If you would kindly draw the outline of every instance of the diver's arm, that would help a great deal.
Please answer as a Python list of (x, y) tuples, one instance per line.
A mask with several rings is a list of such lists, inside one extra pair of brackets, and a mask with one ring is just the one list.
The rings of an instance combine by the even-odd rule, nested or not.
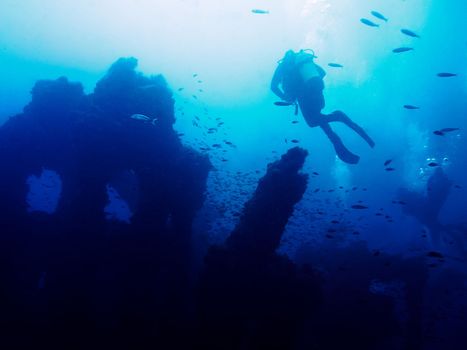
[(270, 87), (273, 93), (283, 100), (287, 100), (285, 94), (279, 87), (282, 81), (282, 74), (283, 76), (281, 64), (276, 69), (273, 76)]

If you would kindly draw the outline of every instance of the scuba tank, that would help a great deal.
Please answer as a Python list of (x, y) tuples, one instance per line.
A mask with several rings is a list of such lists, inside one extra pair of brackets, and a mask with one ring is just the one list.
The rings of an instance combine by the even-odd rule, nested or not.
[[(318, 69), (313, 60), (316, 56), (315, 56), (313, 51), (308, 49), (309, 50), (301, 50), (297, 53), (295, 63), (300, 76), (303, 82), (306, 82), (313, 78), (317, 77), (319, 78), (321, 77)], [(311, 51), (311, 53), (305, 52), (307, 51)]]

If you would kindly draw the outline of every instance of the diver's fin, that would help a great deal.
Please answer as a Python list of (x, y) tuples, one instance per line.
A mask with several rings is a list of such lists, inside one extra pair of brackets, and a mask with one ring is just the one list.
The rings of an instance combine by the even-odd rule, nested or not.
[(337, 156), (343, 161), (349, 164), (358, 164), (360, 157), (354, 154), (347, 149), (340, 138), (331, 128), (326, 122), (325, 124), (321, 125), (322, 129), (328, 137), (333, 145)]
[(334, 145), (334, 147), (336, 151), (336, 155), (344, 162), (350, 164), (356, 164), (358, 163), (360, 158), (359, 156), (354, 154), (344, 147), (341, 147)]

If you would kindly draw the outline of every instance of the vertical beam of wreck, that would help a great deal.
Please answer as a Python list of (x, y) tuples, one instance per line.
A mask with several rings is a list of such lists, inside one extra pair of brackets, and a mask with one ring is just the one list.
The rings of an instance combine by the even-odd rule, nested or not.
[(305, 271), (297, 266), (287, 258), (276, 254), (284, 229), (296, 203), (301, 199), (306, 189), (308, 176), (299, 172), (303, 165), (307, 154), (305, 150), (293, 147), (281, 159), (269, 165), (266, 175), (260, 180), (253, 196), (246, 204), (237, 226), (233, 231), (223, 247), (212, 247), (206, 256), (200, 284), (198, 310), (200, 325), (197, 334), (197, 344), (199, 348), (214, 349), (223, 343), (223, 349), (288, 349), (292, 347), (304, 322), (311, 314), (319, 299), (319, 288), (311, 271)]
[(227, 247), (238, 252), (260, 256), (273, 254), (278, 247), (287, 222), (293, 211), (294, 206), (302, 197), (306, 189), (308, 179), (308, 175), (299, 172), (303, 165), (308, 152), (300, 148), (296, 147), (291, 149), (277, 161), (268, 165), (267, 173), (259, 182), (253, 197), (246, 203), (238, 224), (227, 240)]

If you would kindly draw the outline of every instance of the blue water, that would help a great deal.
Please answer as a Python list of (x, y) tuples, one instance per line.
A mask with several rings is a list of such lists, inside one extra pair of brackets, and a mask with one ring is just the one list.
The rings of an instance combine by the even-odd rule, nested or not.
[[(244, 204), (254, 193), (259, 181), (267, 172), (269, 163), (276, 161), (291, 148), (298, 146), (310, 152), (301, 171), (309, 176), (306, 190), (287, 223), (278, 252), (298, 264), (309, 263), (329, 279), (323, 288), (331, 296), (339, 290), (342, 277), (335, 277), (333, 270), (344, 268), (373, 294), (391, 296), (399, 324), (407, 326), (407, 301), (401, 300), (408, 282), (394, 273), (392, 282), (381, 282), (370, 266), (380, 256), (422, 260), (426, 277), (420, 284), (423, 319), (423, 349), (463, 349), (467, 344), (461, 330), (466, 326), (467, 190), (466, 122), (467, 110), (467, 42), (465, 24), (467, 3), (457, 0), (438, 1), (416, 0), (344, 0), (242, 1), (228, 2), (194, 0), (78, 1), (31, 0), (22, 2), (3, 0), (0, 5), (0, 128), (8, 126), (31, 100), (31, 91), (36, 81), (66, 76), (70, 82), (80, 82), (86, 94), (93, 93), (96, 83), (105, 76), (110, 66), (120, 57), (138, 58), (137, 71), (148, 76), (161, 74), (173, 94), (175, 117), (173, 128), (184, 145), (208, 157), (212, 167), (207, 178), (205, 196), (193, 219), (194, 269), (202, 269), (202, 258), (210, 245), (223, 244), (240, 220)], [(326, 70), (324, 96), (326, 101), (325, 114), (340, 109), (365, 129), (377, 144), (373, 149), (344, 124), (333, 123), (332, 127), (350, 150), (361, 157), (357, 165), (346, 164), (337, 157), (330, 141), (320, 128), (309, 128), (300, 112), (295, 116), (293, 106), (278, 107), (273, 104), (279, 99), (270, 91), (271, 78), (278, 62), (289, 49), (310, 49), (317, 55), (315, 62)], [(110, 175), (102, 214), (110, 225), (124, 225), (129, 233), (142, 202), (151, 201), (135, 190), (139, 185), (132, 169), (124, 173)], [(54, 218), (62, 193), (61, 165), (54, 168), (48, 164), (35, 164), (20, 194), (29, 215), (40, 213)], [(40, 277), (40, 290), (47, 290), (52, 273), (42, 266), (31, 280)], [(380, 349), (399, 349), (401, 339), (382, 344)], [(166, 227), (177, 227), (173, 212), (163, 218)], [(426, 255), (438, 251), (444, 257), (434, 262)], [(396, 54), (391, 50), (407, 46), (413, 50)], [(376, 18), (370, 11), (380, 11), (389, 21)], [(420, 37), (406, 36), (400, 29), (409, 29)], [(377, 27), (364, 25), (362, 17), (376, 23)], [(407, 280), (418, 274), (407, 267)], [(105, 153), (102, 158), (118, 158), (119, 154)], [(109, 283), (98, 294), (117, 287)], [(437, 76), (446, 72), (456, 74), (450, 78)], [(31, 302), (32, 307), (42, 308), (44, 304)], [(268, 13), (254, 13), (251, 9), (261, 9)], [(343, 67), (331, 67), (328, 63), (339, 63)], [(65, 218), (73, 219), (73, 212), (67, 212)], [(157, 291), (161, 301), (166, 291)], [(454, 129), (436, 134), (445, 127)], [(9, 168), (2, 167), (1, 172), (8, 174)], [(404, 104), (418, 107), (409, 110)], [(25, 161), (19, 153), (18, 163)]]

